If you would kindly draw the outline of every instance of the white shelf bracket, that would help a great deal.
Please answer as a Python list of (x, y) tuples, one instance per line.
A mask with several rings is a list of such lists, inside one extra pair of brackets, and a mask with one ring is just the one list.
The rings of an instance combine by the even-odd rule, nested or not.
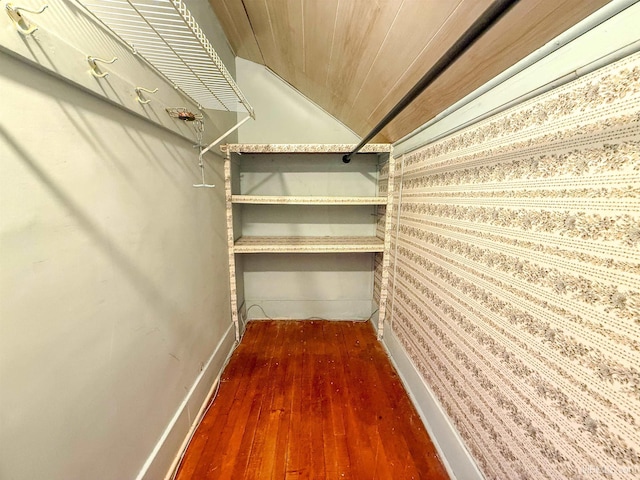
[(199, 166), (201, 170), (202, 184), (194, 184), (193, 187), (198, 188), (213, 188), (216, 186), (212, 184), (207, 184), (205, 180), (204, 165), (204, 161), (203, 156), (212, 148), (221, 142), (225, 138), (236, 130), (250, 119), (254, 117), (252, 115), (248, 115), (233, 127), (224, 133), (205, 148), (200, 150), (199, 159)]

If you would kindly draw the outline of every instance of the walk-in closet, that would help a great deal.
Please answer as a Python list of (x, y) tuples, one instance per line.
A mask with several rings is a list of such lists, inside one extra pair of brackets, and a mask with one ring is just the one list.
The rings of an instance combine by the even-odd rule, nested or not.
[(0, 480), (410, 479), (637, 479), (640, 475), (640, 4), (635, 0), (0, 0)]

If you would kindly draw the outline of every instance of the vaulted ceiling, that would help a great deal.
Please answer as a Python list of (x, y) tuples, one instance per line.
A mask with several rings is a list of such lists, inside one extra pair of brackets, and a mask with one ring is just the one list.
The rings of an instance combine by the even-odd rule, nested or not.
[[(366, 135), (394, 106), (463, 33), (491, 4), (492, 0), (209, 0), (236, 55), (264, 65), (361, 136)], [(375, 141), (396, 141), (605, 4), (608, 0), (521, 0), (450, 68), (376, 137)]]

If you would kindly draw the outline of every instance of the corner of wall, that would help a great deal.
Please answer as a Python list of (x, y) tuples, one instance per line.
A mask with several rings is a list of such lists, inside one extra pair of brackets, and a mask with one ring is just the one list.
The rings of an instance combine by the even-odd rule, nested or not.
[(265, 66), (237, 57), (236, 62), (237, 83), (256, 111), (256, 119), (245, 124), (239, 131), (239, 143), (289, 144), (298, 143), (343, 143), (350, 144), (357, 143), (361, 140), (355, 133), (279, 77)]

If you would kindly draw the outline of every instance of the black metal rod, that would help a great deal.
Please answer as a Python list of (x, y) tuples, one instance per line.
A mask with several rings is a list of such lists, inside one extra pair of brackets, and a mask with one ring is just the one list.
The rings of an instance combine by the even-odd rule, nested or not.
[(374, 128), (361, 141), (351, 152), (343, 156), (343, 163), (349, 163), (351, 156), (356, 153), (365, 145), (411, 103), (443, 73), (509, 10), (520, 0), (496, 0), (492, 4), (443, 55), (431, 68)]

